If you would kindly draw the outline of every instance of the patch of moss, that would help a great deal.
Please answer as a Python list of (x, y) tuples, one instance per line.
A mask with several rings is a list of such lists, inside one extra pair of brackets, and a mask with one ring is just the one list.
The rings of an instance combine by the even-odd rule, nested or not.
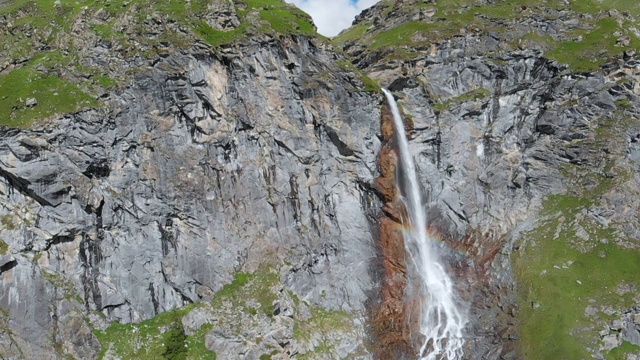
[[(0, 15), (10, 19), (10, 29), (0, 41), (0, 63), (16, 64), (5, 70), (6, 74), (0, 77), (0, 125), (15, 127), (28, 127), (34, 120), (47, 118), (55, 115), (75, 112), (85, 108), (98, 106), (99, 102), (95, 100), (105, 90), (113, 89), (122, 83), (124, 75), (112, 70), (92, 65), (84, 68), (78, 64), (92, 64), (82, 59), (81, 42), (76, 43), (77, 34), (73, 34), (72, 27), (81, 17), (91, 31), (120, 57), (129, 58), (138, 56), (147, 59), (153, 59), (163, 55), (172, 48), (185, 48), (190, 46), (198, 36), (215, 47), (260, 32), (282, 35), (296, 35), (317, 37), (313, 23), (308, 15), (281, 0), (249, 0), (237, 1), (240, 26), (232, 31), (219, 31), (212, 28), (203, 19), (208, 12), (209, 0), (193, 0), (189, 2), (174, 0), (112, 0), (105, 2), (85, 0), (59, 2), (40, 0), (16, 0), (0, 7)], [(36, 98), (38, 105), (26, 107), (25, 100), (29, 98)], [(95, 17), (91, 15), (101, 11), (109, 16)], [(128, 25), (122, 26), (122, 20), (126, 18)]]
[(364, 86), (363, 90), (366, 92), (376, 92), (380, 90), (380, 87), (378, 83), (369, 77), (365, 75), (362, 75), (362, 79), (364, 84)]
[(61, 1), (58, 5), (54, 2), (45, 0), (17, 0), (4, 5), (0, 10), (0, 15), (21, 14), (17, 18), (13, 25), (17, 27), (24, 25), (28, 25), (33, 28), (43, 28), (49, 25), (54, 24), (62, 28), (64, 27), (69, 28), (71, 24), (67, 24), (64, 22), (69, 16), (74, 16), (86, 6), (93, 2), (89, 0), (67, 1)]
[[(601, 206), (602, 199), (619, 187), (626, 187), (632, 176), (625, 161), (618, 163), (616, 159), (623, 159), (626, 154), (626, 147), (614, 141), (627, 131), (628, 127), (637, 124), (637, 120), (627, 118), (620, 109), (607, 118), (599, 119), (593, 137), (574, 141), (570, 146), (582, 146), (591, 149), (608, 148), (607, 154), (589, 157), (589, 166), (566, 164), (561, 170), (565, 182), (570, 190), (568, 194), (555, 195), (547, 197), (540, 212), (541, 219), (536, 228), (523, 235), (521, 249), (512, 254), (520, 301), (519, 323), (523, 358), (558, 359), (591, 358), (588, 349), (597, 349), (602, 344), (598, 332), (612, 320), (611, 316), (597, 311), (588, 316), (585, 311), (589, 307), (600, 310), (608, 306), (621, 311), (635, 305), (632, 293), (619, 294), (615, 289), (622, 284), (640, 286), (637, 275), (640, 270), (640, 251), (619, 244), (633, 242), (620, 228), (624, 224), (612, 223), (604, 225), (588, 215), (590, 209)], [(631, 351), (623, 346), (612, 352), (607, 356), (618, 356)]]
[(332, 39), (333, 43), (339, 46), (344, 46), (348, 42), (352, 41), (357, 40), (363, 37), (366, 32), (368, 28), (368, 25), (364, 23), (360, 23), (347, 29), (340, 33), (339, 35)]
[(615, 105), (619, 108), (624, 108), (622, 109), (628, 108), (632, 106), (632, 102), (629, 99), (625, 98), (624, 99), (620, 99), (615, 101)]
[(448, 99), (443, 102), (437, 103), (433, 105), (433, 110), (441, 112), (439, 111), (449, 110), (454, 105), (469, 101), (473, 101), (486, 98), (491, 95), (491, 91), (487, 89), (483, 88), (478, 88), (465, 93), (460, 95), (453, 98)]
[[(393, 57), (397, 56), (395, 50), (399, 49), (405, 50), (404, 57), (410, 57), (419, 54), (415, 49), (425, 48), (429, 45), (460, 35), (461, 29), (483, 29), (487, 31), (500, 31), (500, 27), (496, 25), (490, 18), (516, 18), (520, 14), (515, 10), (519, 3), (527, 3), (523, 0), (500, 1), (478, 7), (473, 0), (453, 0), (434, 4), (424, 3), (416, 4), (417, 8), (431, 8), (435, 13), (430, 21), (415, 20), (403, 23), (393, 28), (371, 33), (365, 41), (369, 44), (367, 51), (373, 51), (384, 48), (391, 48), (395, 49), (388, 55)], [(386, 12), (396, 11), (400, 12), (415, 11), (412, 7), (399, 8), (391, 1), (387, 6)], [(366, 33), (356, 34), (345, 32), (346, 36), (363, 35)], [(339, 44), (343, 44), (343, 39), (339, 37), (335, 40)]]
[(334, 349), (334, 345), (324, 342), (317, 345), (312, 352), (310, 352), (303, 354), (299, 354), (298, 357), (299, 360), (309, 360), (316, 359), (329, 358), (332, 350)]
[[(1, 224), (4, 229), (10, 230), (14, 230), (16, 227), (16, 223), (15, 225), (13, 218), (15, 218), (11, 215), (5, 214), (7, 215), (0, 215), (0, 226)], [(0, 125), (2, 124), (0, 120)]]
[(411, 22), (403, 23), (389, 30), (377, 34), (371, 38), (371, 43), (369, 47), (371, 51), (384, 47), (391, 46), (408, 45), (416, 43), (414, 36), (421, 34), (430, 27), (423, 22), (419, 21), (413, 21)]
[(640, 3), (634, 0), (584, 0), (580, 1), (570, 2), (570, 8), (576, 11), (584, 13), (597, 14), (604, 10), (610, 10), (615, 9), (626, 12), (634, 16), (640, 15)]
[[(210, 306), (193, 304), (189, 306), (160, 314), (153, 318), (138, 324), (114, 324), (104, 331), (95, 332), (102, 345), (101, 359), (108, 353), (116, 355), (126, 359), (152, 359), (163, 358), (186, 359), (215, 359), (215, 354), (205, 348), (205, 336), (212, 328), (213, 324), (204, 324), (194, 335), (186, 336), (181, 326), (181, 319), (196, 306)], [(273, 270), (264, 268), (255, 273), (237, 273), (232, 281), (215, 294), (211, 304), (215, 308), (225, 308), (229, 304), (245, 313), (272, 315), (272, 304), (277, 298), (275, 286), (279, 283), (278, 274)], [(257, 310), (252, 306), (251, 299), (259, 304)]]
[(629, 354), (640, 354), (640, 346), (634, 345), (627, 341), (623, 341), (622, 345), (619, 346), (613, 349), (606, 354), (605, 357), (608, 360), (624, 360), (628, 359), (626, 355)]
[(332, 310), (328, 310), (318, 307), (311, 307), (311, 311), (312, 317), (305, 321), (296, 322), (294, 328), (294, 338), (300, 340), (308, 340), (311, 334), (319, 332), (326, 335), (337, 330), (349, 330), (353, 325), (354, 315), (344, 311)]
[(359, 69), (351, 63), (345, 60), (337, 61), (338, 66), (346, 70), (357, 74), (362, 82), (363, 86), (362, 90), (369, 92), (376, 92), (380, 91), (380, 85), (375, 81), (366, 75), (363, 71)]
[(272, 9), (269, 8), (259, 11), (262, 18), (270, 23), (272, 29), (281, 34), (297, 34), (309, 36), (314, 36), (316, 33), (315, 28), (308, 15), (297, 9), (285, 8), (280, 8)]
[[(620, 25), (612, 18), (604, 18), (597, 21), (594, 25), (594, 29), (589, 31), (585, 30), (578, 31), (571, 34), (576, 38), (580, 38), (583, 40), (562, 41), (553, 45), (554, 49), (547, 52), (546, 55), (562, 63), (566, 63), (572, 68), (579, 71), (586, 71), (595, 70), (611, 56), (621, 52), (632, 48), (632, 46), (620, 47), (616, 46), (617, 37), (613, 35), (616, 30), (620, 29)], [(634, 34), (629, 34), (634, 44), (638, 41)]]
[[(622, 308), (634, 305), (630, 295), (620, 296), (613, 291), (621, 283), (636, 283), (636, 275), (640, 270), (640, 252), (621, 248), (614, 241), (620, 234), (609, 228), (580, 215), (587, 209), (597, 204), (595, 194), (603, 194), (615, 185), (612, 180), (599, 174), (585, 174), (582, 179), (590, 177), (596, 185), (584, 195), (555, 195), (547, 198), (541, 212), (544, 219), (537, 228), (524, 236), (525, 244), (523, 250), (514, 255), (514, 265), (519, 286), (520, 304), (520, 322), (522, 354), (525, 358), (590, 358), (587, 348), (598, 348), (600, 338), (593, 326), (594, 319), (585, 315), (586, 306), (607, 305)], [(578, 237), (578, 228), (585, 233)], [(604, 317), (602, 313), (595, 318)]]
[[(183, 21), (191, 26), (195, 32), (204, 40), (211, 45), (218, 46), (230, 43), (246, 36), (250, 29), (266, 32), (272, 32), (285, 35), (302, 35), (312, 37), (318, 37), (315, 27), (307, 14), (281, 0), (242, 0), (246, 7), (238, 10), (238, 16), (241, 23), (238, 27), (232, 30), (224, 31), (214, 29), (204, 21), (200, 20), (199, 12), (206, 10), (206, 2), (199, 0), (190, 7), (184, 7), (179, 10), (173, 10), (173, 13), (181, 12)], [(264, 24), (254, 24), (248, 15), (253, 11), (257, 11)], [(179, 8), (177, 4), (172, 7)]]
[[(64, 79), (54, 74), (44, 74), (37, 69), (42, 58), (35, 60), (20, 68), (0, 77), (0, 125), (15, 127), (23, 127), (27, 126), (36, 119), (43, 119), (54, 115), (75, 112), (84, 108), (97, 106), (99, 102), (81, 90), (79, 86), (68, 82)], [(34, 106), (27, 106), (26, 101), (30, 98), (35, 98), (38, 103)]]
[(135, 324), (123, 324), (115, 323), (103, 331), (95, 330), (95, 334), (102, 346), (102, 351), (99, 357), (103, 358), (107, 353), (118, 356), (124, 359), (203, 359), (216, 359), (216, 354), (205, 347), (205, 337), (207, 332), (211, 330), (211, 325), (204, 325), (194, 334), (190, 336), (186, 335), (182, 326), (181, 319), (198, 305), (189, 305), (182, 308), (160, 314), (151, 319)]
[(105, 88), (114, 88), (118, 84), (117, 80), (105, 75), (100, 74), (96, 76), (96, 83), (101, 86)]
[(259, 359), (262, 360), (270, 360), (272, 359), (274, 355), (278, 354), (278, 352), (277, 350), (273, 350), (271, 353), (267, 354), (262, 354)]
[[(88, 0), (54, 2), (46, 0), (16, 0), (3, 5), (0, 9), (0, 15), (10, 19), (11, 28), (6, 37), (0, 38), (0, 59), (7, 60), (11, 63), (20, 63), (33, 58), (44, 51), (48, 51), (59, 46), (60, 34), (71, 31), (71, 26), (76, 22), (72, 20), (88, 7), (95, 6), (95, 2)], [(64, 47), (73, 44), (65, 44)]]
[[(233, 304), (244, 307), (246, 312), (256, 312), (260, 312), (267, 315), (272, 315), (273, 303), (278, 299), (274, 288), (279, 282), (278, 274), (274, 270), (263, 269), (252, 274), (246, 273), (237, 273), (232, 283), (226, 285), (219, 291), (215, 295), (212, 304), (216, 307), (221, 307), (224, 301), (229, 301)], [(248, 306), (247, 301), (251, 299), (254, 300), (259, 304), (258, 310)]]
[(247, 24), (242, 24), (237, 28), (233, 30), (227, 31), (222, 31), (216, 30), (210, 27), (206, 22), (202, 21), (198, 21), (193, 23), (193, 27), (196, 33), (204, 40), (211, 45), (216, 46), (227, 44), (235, 41), (242, 37), (245, 33), (247, 28)]
[(2, 240), (0, 240), (0, 255), (6, 255), (8, 253), (9, 247), (7, 243)]
[(515, 49), (539, 49), (544, 51), (548, 51), (552, 48), (555, 41), (550, 35), (541, 34), (538, 29), (534, 29), (534, 30), (520, 37), (513, 39), (509, 45)]

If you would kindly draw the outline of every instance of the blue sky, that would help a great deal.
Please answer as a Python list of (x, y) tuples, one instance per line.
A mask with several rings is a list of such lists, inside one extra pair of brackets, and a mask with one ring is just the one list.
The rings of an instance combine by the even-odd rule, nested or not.
[(350, 26), (355, 16), (365, 9), (380, 1), (381, 0), (285, 0), (294, 4), (304, 11), (310, 14), (318, 28), (318, 32), (326, 36), (332, 37), (336, 35), (342, 30)]

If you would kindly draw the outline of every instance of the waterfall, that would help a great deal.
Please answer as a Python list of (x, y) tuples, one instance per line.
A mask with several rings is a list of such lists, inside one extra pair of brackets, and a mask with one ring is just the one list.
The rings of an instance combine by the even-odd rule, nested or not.
[(447, 360), (461, 359), (463, 342), (462, 331), (467, 321), (457, 302), (452, 281), (441, 263), (437, 248), (427, 232), (426, 225), (426, 215), (422, 203), (422, 197), (414, 163), (409, 150), (407, 138), (404, 129), (404, 123), (392, 94), (387, 89), (382, 89), (390, 106), (393, 115), (399, 153), (400, 171), (397, 177), (400, 190), (408, 217), (408, 223), (404, 233), (405, 245), (418, 279), (409, 279), (412, 286), (422, 289), (424, 294), (419, 302), (420, 323), (420, 331), (424, 338), (419, 354), (419, 360), (449, 359)]

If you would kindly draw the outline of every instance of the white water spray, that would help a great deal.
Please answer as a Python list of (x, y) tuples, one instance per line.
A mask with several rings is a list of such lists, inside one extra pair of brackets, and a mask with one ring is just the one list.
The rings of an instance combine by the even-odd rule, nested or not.
[(423, 288), (424, 296), (420, 302), (420, 332), (425, 338), (419, 353), (419, 360), (449, 359), (447, 360), (461, 359), (463, 342), (462, 333), (466, 320), (456, 301), (452, 281), (442, 265), (433, 240), (428, 236), (426, 228), (426, 217), (422, 202), (420, 188), (413, 160), (409, 152), (408, 143), (404, 128), (404, 124), (396, 103), (391, 93), (387, 89), (382, 89), (391, 108), (398, 143), (400, 164), (404, 181), (400, 185), (401, 191), (409, 219), (409, 226), (404, 235), (406, 247), (419, 279), (412, 279), (423, 283), (414, 285)]

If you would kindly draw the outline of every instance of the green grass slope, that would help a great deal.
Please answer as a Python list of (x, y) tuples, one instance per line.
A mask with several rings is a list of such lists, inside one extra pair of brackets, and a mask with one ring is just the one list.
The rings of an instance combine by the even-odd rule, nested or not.
[[(189, 2), (178, 0), (114, 0), (104, 1), (84, 0), (70, 1), (16, 0), (0, 6), (0, 125), (15, 127), (26, 127), (36, 120), (98, 106), (100, 95), (126, 83), (132, 72), (123, 68), (126, 61), (135, 58), (154, 59), (176, 48), (188, 48), (198, 41), (204, 41), (214, 48), (258, 35), (319, 37), (308, 15), (281, 0), (193, 0)], [(239, 25), (228, 29), (214, 29), (206, 19), (217, 19), (213, 13), (216, 8), (234, 9)], [(108, 48), (111, 56), (121, 62), (109, 67), (99, 66), (87, 60), (96, 44)], [(36, 106), (27, 106), (25, 101), (34, 97), (37, 101)]]
[[(548, 196), (540, 213), (541, 219), (535, 228), (522, 236), (523, 242), (519, 250), (515, 251), (512, 258), (517, 281), (520, 301), (519, 318), (521, 355), (526, 359), (589, 359), (603, 346), (600, 331), (609, 329), (612, 320), (619, 319), (622, 313), (636, 305), (638, 300), (636, 291), (627, 291), (640, 287), (640, 250), (638, 242), (623, 231), (625, 223), (603, 223), (588, 215), (593, 209), (597, 209), (611, 197), (621, 193), (633, 197), (636, 192), (633, 171), (624, 159), (626, 147), (615, 140), (624, 134), (626, 128), (638, 122), (617, 112), (608, 119), (602, 119), (593, 140), (574, 140), (574, 146), (585, 141), (582, 145), (591, 148), (608, 148), (609, 153), (593, 160), (595, 164), (587, 166), (568, 164), (562, 171), (570, 193)], [(625, 359), (626, 353), (640, 353), (640, 347), (626, 343), (607, 352), (602, 350), (607, 359)]]
[[(387, 59), (397, 58), (410, 60), (429, 52), (432, 45), (436, 45), (465, 34), (493, 34), (501, 39), (500, 49), (507, 51), (528, 48), (543, 50), (546, 56), (567, 65), (575, 71), (593, 71), (612, 57), (623, 52), (640, 49), (640, 40), (637, 35), (640, 27), (640, 2), (628, 0), (582, 0), (578, 1), (546, 0), (533, 2), (525, 0), (499, 0), (488, 4), (473, 0), (461, 0), (439, 1), (435, 4), (419, 2), (411, 6), (397, 7), (394, 1), (385, 0), (380, 3), (379, 18), (385, 18), (390, 14), (395, 18), (413, 19), (420, 11), (433, 14), (430, 20), (411, 20), (398, 23), (378, 19), (375, 27), (373, 18), (366, 19), (335, 37), (332, 41), (339, 47), (347, 47), (355, 43), (364, 45), (365, 52), (381, 51)], [(561, 25), (559, 34), (541, 33), (540, 29), (530, 25), (532, 20), (554, 22)]]

